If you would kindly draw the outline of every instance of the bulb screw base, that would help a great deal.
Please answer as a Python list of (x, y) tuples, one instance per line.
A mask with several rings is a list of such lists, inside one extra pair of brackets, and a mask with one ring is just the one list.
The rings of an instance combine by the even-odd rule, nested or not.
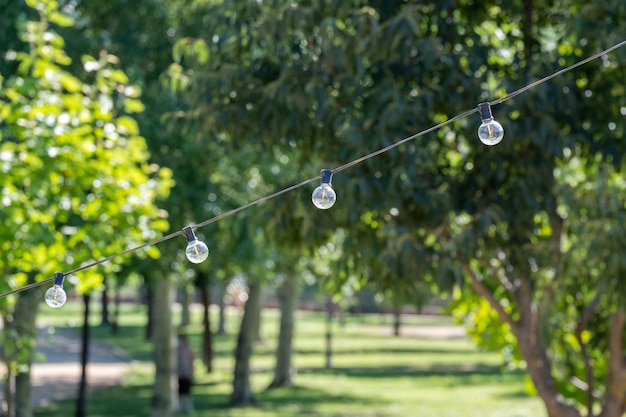
[(191, 242), (195, 240), (197, 240), (197, 238), (194, 231), (191, 226), (188, 226), (182, 229), (182, 233), (185, 237), (187, 241), (187, 242)]
[(332, 176), (333, 175), (332, 170), (328, 169), (323, 169), (320, 171), (321, 179), (321, 183), (324, 184), (331, 184)]
[(479, 103), (477, 107), (480, 114), (481, 120), (484, 121), (493, 119), (493, 116), (491, 110), (490, 103), (486, 102), (482, 103)]
[(56, 272), (54, 275), (54, 285), (57, 286), (63, 287), (64, 280), (65, 274), (62, 272)]

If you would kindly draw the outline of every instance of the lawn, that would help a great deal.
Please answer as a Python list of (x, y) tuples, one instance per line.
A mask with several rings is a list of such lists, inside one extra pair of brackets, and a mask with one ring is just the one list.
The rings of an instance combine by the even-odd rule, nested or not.
[[(235, 332), (239, 319), (237, 311), (228, 316), (229, 335), (215, 337), (215, 371), (209, 375), (198, 365), (198, 383), (194, 390), (197, 416), (234, 417), (314, 416), (319, 417), (394, 417), (398, 416), (443, 417), (537, 417), (546, 416), (543, 407), (537, 398), (527, 396), (524, 391), (524, 374), (503, 371), (499, 357), (492, 353), (480, 351), (464, 338), (436, 339), (412, 336), (391, 337), (391, 317), (371, 316), (347, 317), (345, 325), (333, 324), (333, 369), (325, 369), (325, 323), (323, 314), (298, 311), (294, 362), (298, 369), (294, 387), (265, 391), (272, 377), (273, 354), (278, 326), (278, 313), (271, 310), (263, 313), (263, 342), (256, 347), (252, 363), (253, 371), (252, 384), (259, 402), (253, 407), (232, 408), (227, 405), (231, 388)], [(89, 398), (88, 415), (93, 417), (108, 416), (150, 416), (151, 385), (153, 368), (150, 363), (151, 347), (144, 340), (145, 310), (139, 306), (125, 305), (119, 335), (113, 336), (108, 328), (97, 326), (97, 311), (93, 317), (93, 333), (95, 337), (120, 347), (136, 360), (131, 371), (121, 386), (98, 391)], [(46, 323), (64, 327), (79, 326), (80, 306), (70, 305), (46, 315)], [(405, 326), (452, 326), (451, 318), (434, 316), (404, 316)], [(73, 401), (65, 401), (37, 411), (36, 416), (57, 417), (73, 415)], [(194, 348), (199, 352), (199, 324), (190, 326)], [(194, 314), (193, 323), (200, 323)]]

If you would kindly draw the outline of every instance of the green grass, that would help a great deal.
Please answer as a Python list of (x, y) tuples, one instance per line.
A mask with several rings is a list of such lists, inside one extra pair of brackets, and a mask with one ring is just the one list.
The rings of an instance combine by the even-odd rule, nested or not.
[[(239, 317), (235, 312), (227, 318), (230, 335), (215, 337), (215, 373), (208, 374), (198, 365), (198, 383), (194, 389), (196, 416), (243, 417), (313, 416), (318, 417), (394, 417), (398, 416), (443, 417), (527, 417), (546, 416), (543, 407), (537, 398), (527, 396), (524, 391), (524, 374), (502, 372), (499, 356), (481, 351), (464, 339), (427, 339), (407, 336), (390, 338), (391, 317), (377, 316), (348, 317), (344, 326), (333, 323), (333, 370), (324, 370), (325, 320), (324, 314), (298, 312), (294, 362), (298, 369), (294, 387), (264, 391), (272, 378), (275, 340), (278, 329), (278, 314), (274, 311), (263, 312), (263, 344), (256, 346), (252, 364), (253, 370), (252, 385), (257, 395), (258, 404), (253, 407), (233, 408), (228, 405), (231, 388), (235, 334)], [(137, 361), (122, 386), (98, 391), (89, 398), (88, 415), (95, 417), (106, 416), (150, 416), (152, 367), (149, 363), (152, 347), (144, 341), (144, 310), (140, 307), (125, 306), (119, 336), (112, 336), (108, 328), (93, 326), (93, 336), (122, 348)], [(46, 316), (46, 322), (57, 326), (80, 325), (73, 321), (80, 316), (80, 307), (69, 305)], [(36, 412), (37, 417), (64, 417), (73, 413), (73, 401), (63, 401)], [(429, 316), (406, 316), (404, 324), (428, 326), (453, 325), (450, 318)], [(192, 343), (198, 353), (200, 325), (191, 325)], [(93, 324), (97, 323), (97, 314), (93, 314)], [(199, 323), (198, 317), (194, 315), (193, 323)]]

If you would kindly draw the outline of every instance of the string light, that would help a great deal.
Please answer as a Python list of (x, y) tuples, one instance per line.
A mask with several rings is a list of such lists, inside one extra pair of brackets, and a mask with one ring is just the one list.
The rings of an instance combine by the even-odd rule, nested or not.
[[(332, 170), (322, 170), (322, 184), (324, 171), (328, 171), (336, 173), (347, 169), (367, 160), (384, 153), (407, 142), (439, 129), (479, 111), (484, 120), (483, 113), (480, 109), (480, 105), (487, 105), (490, 113), (490, 105), (500, 104), (555, 77), (596, 59), (610, 52), (626, 45), (626, 39), (606, 49), (525, 86), (489, 103), (480, 103), (478, 107), (459, 114), (437, 125), (433, 126), (385, 147), (347, 163)], [(190, 231), (191, 235), (195, 237), (193, 230), (189, 227), (184, 229), (102, 259), (86, 264), (67, 273), (56, 273), (54, 277), (26, 285), (1, 294), (0, 299), (53, 281), (55, 285), (46, 292), (46, 302), (50, 305), (49, 299), (55, 299), (55, 293), (57, 302), (53, 302), (52, 307), (59, 307), (63, 305), (67, 297), (62, 287), (64, 276), (72, 274), (92, 268), (116, 258), (162, 242), (183, 234), (189, 239), (186, 230)], [(196, 229), (205, 226), (231, 216), (239, 212), (309, 184), (320, 178), (319, 176), (304, 181), (243, 205), (197, 224)], [(207, 246), (205, 259), (209, 256)], [(330, 177), (327, 184), (330, 185)]]
[(500, 143), (504, 136), (504, 130), (501, 124), (494, 119), (491, 110), (490, 103), (481, 103), (477, 106), (481, 119), (481, 123), (478, 129), (478, 136), (482, 143), (489, 146), (492, 146)]
[(312, 201), (315, 206), (320, 209), (329, 209), (335, 204), (336, 200), (336, 194), (331, 185), (332, 175), (332, 170), (327, 169), (323, 169), (320, 174), (321, 176), (321, 184), (313, 191), (312, 196)]
[(207, 259), (209, 255), (209, 249), (207, 245), (202, 241), (198, 240), (193, 230), (189, 225), (182, 230), (183, 235), (186, 237), (188, 243), (185, 251), (187, 259), (191, 262), (197, 264), (201, 263)]
[(52, 287), (46, 291), (44, 298), (49, 307), (56, 308), (60, 308), (65, 304), (67, 299), (67, 295), (63, 288), (63, 284), (65, 275), (61, 272), (57, 272), (54, 276), (54, 283)]

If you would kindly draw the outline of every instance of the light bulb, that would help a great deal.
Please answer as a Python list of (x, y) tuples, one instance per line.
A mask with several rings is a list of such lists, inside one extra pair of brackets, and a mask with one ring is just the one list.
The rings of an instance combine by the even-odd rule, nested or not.
[(187, 240), (188, 244), (185, 251), (187, 259), (191, 262), (197, 264), (201, 263), (207, 259), (209, 255), (209, 249), (205, 243), (197, 239), (197, 238), (193, 230), (190, 226), (186, 226), (182, 231)]
[(53, 308), (60, 308), (66, 303), (67, 299), (67, 295), (63, 288), (64, 274), (60, 272), (56, 272), (54, 278), (54, 284), (51, 288), (46, 291), (44, 299), (48, 305)]
[(496, 121), (493, 117), (489, 103), (479, 103), (478, 108), (482, 122), (478, 129), (478, 136), (483, 144), (491, 146), (495, 145), (501, 142), (504, 136), (504, 130), (501, 124)]
[(329, 209), (335, 204), (336, 200), (336, 194), (331, 185), (332, 175), (332, 171), (327, 169), (321, 170), (321, 184), (313, 191), (312, 196), (312, 201), (315, 206), (320, 209)]

